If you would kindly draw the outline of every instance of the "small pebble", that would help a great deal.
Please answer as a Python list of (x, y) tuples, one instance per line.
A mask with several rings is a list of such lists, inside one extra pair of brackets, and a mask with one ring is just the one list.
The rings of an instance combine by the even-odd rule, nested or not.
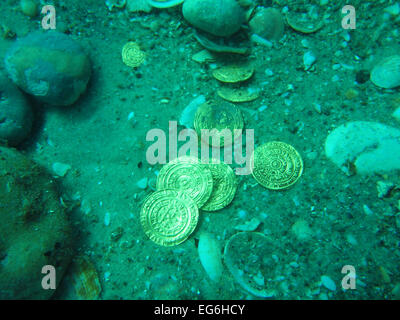
[(137, 182), (137, 185), (140, 189), (145, 190), (147, 188), (148, 184), (148, 179), (149, 178), (145, 177), (141, 179)]
[(325, 275), (321, 276), (321, 284), (326, 288), (329, 290), (334, 291), (336, 290), (336, 286), (335, 282), (328, 276)]

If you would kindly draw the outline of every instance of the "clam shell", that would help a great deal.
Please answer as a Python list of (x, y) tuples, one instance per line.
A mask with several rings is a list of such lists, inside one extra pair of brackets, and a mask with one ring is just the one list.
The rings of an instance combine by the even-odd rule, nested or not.
[(400, 86), (400, 55), (394, 55), (384, 59), (377, 64), (372, 70), (370, 78), (373, 83), (377, 86), (382, 88), (391, 89)]

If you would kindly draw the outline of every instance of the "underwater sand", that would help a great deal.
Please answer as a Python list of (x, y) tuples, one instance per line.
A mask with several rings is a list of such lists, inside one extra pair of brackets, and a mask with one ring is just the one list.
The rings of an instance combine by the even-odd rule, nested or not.
[[(248, 86), (261, 89), (260, 97), (252, 102), (240, 104), (247, 128), (254, 128), (256, 146), (275, 139), (294, 145), (304, 159), (304, 174), (293, 187), (285, 191), (270, 191), (258, 185), (252, 176), (241, 176), (238, 191), (231, 205), (215, 213), (202, 213), (197, 229), (187, 241), (177, 247), (161, 247), (149, 240), (142, 230), (139, 219), (141, 201), (152, 191), (139, 189), (137, 182), (144, 177), (153, 178), (162, 165), (150, 166), (146, 161), (146, 149), (151, 143), (145, 141), (147, 131), (153, 128), (168, 130), (168, 121), (178, 120), (183, 109), (197, 96), (216, 97), (216, 90), (220, 84), (212, 77), (210, 67), (192, 61), (191, 56), (203, 49), (192, 36), (193, 30), (183, 19), (180, 8), (128, 15), (125, 10), (109, 11), (103, 1), (83, 0), (52, 1), (57, 10), (57, 22), (66, 25), (72, 38), (78, 41), (89, 54), (93, 64), (93, 73), (87, 92), (72, 107), (58, 108), (35, 105), (36, 122), (32, 137), (19, 148), (51, 171), (53, 163), (60, 162), (72, 166), (63, 178), (59, 178), (62, 199), (70, 206), (69, 215), (74, 228), (76, 243), (76, 254), (89, 256), (98, 273), (102, 288), (100, 299), (255, 299), (239, 286), (227, 270), (218, 284), (210, 280), (200, 262), (196, 246), (199, 233), (205, 231), (214, 235), (223, 246), (232, 235), (238, 232), (234, 227), (256, 218), (262, 222), (257, 229), (275, 243), (275, 263), (265, 267), (276, 299), (394, 299), (393, 289), (400, 284), (399, 226), (395, 223), (399, 194), (383, 199), (378, 198), (377, 182), (385, 179), (398, 183), (400, 174), (391, 172), (386, 176), (347, 176), (325, 157), (324, 148), (326, 136), (334, 128), (348, 121), (358, 120), (375, 121), (399, 128), (399, 124), (391, 115), (400, 102), (399, 92), (385, 93), (369, 81), (360, 85), (355, 83), (355, 73), (371, 55), (393, 46), (397, 41), (391, 32), (400, 26), (394, 22), (381, 29), (383, 8), (388, 5), (387, 1), (357, 1), (372, 6), (367, 10), (359, 10), (356, 30), (349, 32), (352, 38), (345, 47), (340, 22), (340, 8), (345, 2), (341, 1), (326, 10), (334, 13), (330, 23), (318, 32), (307, 35), (295, 32), (286, 25), (284, 39), (272, 48), (254, 45), (249, 60), (256, 65), (255, 75), (248, 81)], [(20, 36), (40, 28), (40, 16), (32, 19), (21, 14), (16, 1), (5, 0), (0, 2), (0, 20)], [(134, 71), (121, 61), (121, 48), (129, 40), (138, 42), (147, 55), (146, 62)], [(356, 290), (343, 291), (340, 287), (343, 265), (354, 265), (359, 281)], [(314, 72), (304, 72), (302, 56), (307, 50), (301, 43), (305, 38), (317, 56)], [(306, 220), (312, 234), (307, 240), (299, 240), (290, 229), (298, 220)], [(67, 276), (55, 295), (59, 300), (76, 298)], [(320, 284), (322, 275), (330, 276), (338, 288), (333, 292)], [(4, 55), (13, 40), (0, 39), (0, 58)], [(133, 127), (127, 116), (133, 111), (138, 123)], [(156, 32), (148, 28), (154, 20), (160, 25)], [(334, 70), (333, 65), (338, 63), (353, 67)], [(319, 1), (297, 1), (298, 6)], [(350, 88), (359, 92), (355, 98), (349, 94)], [(116, 240), (112, 236), (122, 231), (122, 236)], [(105, 226), (105, 218), (109, 214), (110, 224)], [(367, 216), (365, 205), (374, 213)], [(272, 76), (265, 74), (266, 68), (273, 72)], [(317, 112), (316, 104), (321, 106), (321, 113)], [(263, 105), (268, 107), (263, 111), (257, 111)]]

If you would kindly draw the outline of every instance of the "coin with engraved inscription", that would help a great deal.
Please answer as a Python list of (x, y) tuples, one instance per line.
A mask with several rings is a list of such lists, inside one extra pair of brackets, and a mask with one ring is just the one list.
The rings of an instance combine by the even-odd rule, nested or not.
[(239, 108), (235, 105), (224, 101), (219, 102), (209, 101), (199, 106), (196, 112), (194, 122), (194, 127), (197, 133), (204, 142), (214, 147), (218, 147), (229, 146), (235, 142), (235, 140), (241, 136), (244, 125), (243, 117)]
[(142, 51), (137, 43), (133, 42), (128, 42), (123, 46), (122, 51), (122, 59), (124, 63), (125, 64), (130, 67), (137, 67), (141, 65), (144, 62), (146, 54)]
[(213, 190), (209, 199), (202, 208), (202, 210), (207, 211), (216, 211), (221, 209), (225, 207), (230, 204), (234, 197), (237, 189), (237, 182), (235, 174), (230, 166), (222, 162), (217, 163), (213, 163), (207, 164), (212, 174), (213, 180)]
[(144, 201), (140, 215), (140, 219), (144, 232), (151, 240), (160, 245), (165, 246), (175, 246), (185, 241), (195, 229), (197, 225), (199, 213), (198, 208), (195, 202), (188, 194), (183, 191), (177, 190), (159, 190), (149, 195)]
[(264, 144), (256, 148), (252, 155), (251, 163), (252, 165), (252, 175), (260, 184), (269, 189), (275, 190), (286, 189), (295, 183), (301, 176), (303, 169), (303, 162), (299, 153), (291, 145), (281, 142), (273, 141)]
[(188, 194), (195, 202), (200, 209), (211, 195), (213, 187), (213, 182), (212, 175), (209, 169), (206, 165), (200, 164), (198, 158), (187, 156), (183, 156), (170, 161), (169, 163), (162, 167), (158, 176), (156, 186), (157, 190), (170, 189), (181, 190)]

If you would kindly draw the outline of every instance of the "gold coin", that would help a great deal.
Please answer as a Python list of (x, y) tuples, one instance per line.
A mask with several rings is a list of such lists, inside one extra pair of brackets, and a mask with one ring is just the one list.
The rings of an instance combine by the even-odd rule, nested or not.
[(217, 90), (218, 97), (219, 96), (225, 100), (232, 102), (238, 103), (243, 102), (249, 102), (254, 100), (258, 98), (259, 96), (259, 90), (258, 90), (251, 88), (238, 88), (226, 87), (222, 87)]
[(207, 165), (211, 172), (213, 180), (213, 190), (209, 199), (202, 208), (202, 210), (207, 211), (216, 211), (221, 209), (225, 207), (230, 204), (234, 197), (237, 189), (237, 183), (235, 174), (229, 165), (222, 162), (218, 163), (211, 163)]
[(148, 196), (143, 203), (140, 215), (140, 220), (144, 231), (151, 240), (160, 245), (167, 246), (172, 246), (180, 244), (187, 239), (197, 226), (199, 213), (198, 208), (196, 204), (191, 197), (184, 192), (179, 190), (163, 190), (156, 191)]
[[(201, 105), (200, 105), (196, 112), (194, 122), (194, 127), (198, 135), (206, 143), (214, 147), (230, 146), (237, 138), (241, 136), (244, 123), (240, 109), (236, 106), (227, 102), (222, 102), (218, 103), (211, 101), (209, 101)], [(207, 134), (202, 134), (202, 129), (208, 129)], [(210, 144), (210, 137), (212, 138)]]
[(122, 59), (125, 64), (130, 67), (137, 67), (141, 65), (144, 62), (145, 58), (145, 54), (140, 48), (138, 44), (134, 42), (127, 42), (122, 49)]
[(303, 169), (303, 163), (300, 154), (290, 145), (282, 142), (275, 141), (266, 143), (255, 149), (251, 158), (252, 170), (252, 174), (258, 183), (269, 189), (278, 190), (287, 188), (294, 184), (301, 176)]
[(247, 80), (252, 76), (254, 72), (254, 68), (251, 64), (247, 63), (238, 63), (240, 64), (235, 64), (224, 66), (214, 70), (212, 74), (216, 79), (222, 82), (233, 83), (241, 82)]
[(172, 189), (184, 191), (187, 194), (193, 199), (200, 209), (209, 198), (212, 192), (213, 186), (212, 174), (207, 166), (200, 164), (197, 158), (187, 156), (183, 156), (176, 159), (163, 166), (158, 175), (156, 186), (157, 190)]

